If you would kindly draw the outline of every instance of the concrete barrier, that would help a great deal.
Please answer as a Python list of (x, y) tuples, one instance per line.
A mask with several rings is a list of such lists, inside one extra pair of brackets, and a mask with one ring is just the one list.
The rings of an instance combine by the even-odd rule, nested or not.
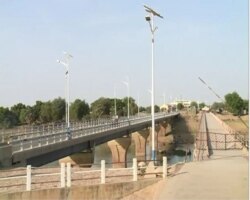
[(0, 167), (10, 167), (12, 163), (11, 157), (12, 159), (12, 146), (6, 143), (7, 144), (1, 144), (0, 147)]
[(148, 179), (135, 182), (128, 182), (120, 183), (106, 184), (87, 186), (80, 186), (68, 188), (60, 188), (40, 190), (29, 191), (14, 193), (0, 194), (0, 199), (7, 200), (7, 199), (18, 200), (34, 200), (32, 199), (41, 200), (59, 200), (64, 199), (62, 200), (83, 199), (119, 199), (133, 193), (134, 192), (144, 188), (157, 182), (162, 179)]

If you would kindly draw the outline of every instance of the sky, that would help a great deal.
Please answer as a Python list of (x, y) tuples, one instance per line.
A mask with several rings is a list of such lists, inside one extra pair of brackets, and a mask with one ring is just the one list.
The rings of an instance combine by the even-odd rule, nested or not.
[(165, 93), (167, 103), (176, 99), (194, 100), (210, 104), (216, 101), (221, 101), (197, 78), (200, 77), (217, 93), (222, 97), (228, 93), (235, 91), (245, 100), (248, 96), (248, 0), (156, 0), (152, 1), (130, 0), (125, 1), (113, 0), (45, 0), (41, 1), (23, 0), (0, 0), (0, 106), (9, 107), (20, 102), (29, 105), (34, 105), (36, 100), (47, 101), (59, 97), (64, 98), (65, 92), (65, 68), (55, 61), (63, 58), (64, 50), (74, 56), (70, 63), (70, 97), (72, 102), (78, 98), (84, 100), (90, 104), (100, 97), (114, 97), (114, 88), (116, 88), (116, 97), (121, 98), (127, 96), (127, 88), (122, 82), (129, 77), (130, 95), (137, 100), (139, 99), (139, 105), (146, 106), (150, 105), (151, 73), (151, 35), (149, 25), (145, 19), (146, 13), (142, 4), (148, 5), (160, 13), (165, 19), (154, 17), (154, 23), (158, 28), (155, 33), (155, 63), (154, 67), (155, 75), (155, 103), (159, 105), (164, 101), (163, 94)]

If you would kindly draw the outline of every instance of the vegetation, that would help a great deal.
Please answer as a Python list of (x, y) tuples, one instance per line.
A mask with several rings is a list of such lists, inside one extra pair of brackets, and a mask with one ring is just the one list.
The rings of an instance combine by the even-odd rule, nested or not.
[(211, 109), (217, 112), (221, 113), (225, 108), (225, 104), (222, 102), (214, 102), (211, 107)]
[[(65, 120), (65, 100), (61, 98), (57, 98), (52, 101), (43, 102), (41, 101), (36, 101), (36, 104), (33, 106), (27, 106), (21, 103), (15, 105), (10, 108), (6, 108), (0, 107), (0, 128), (9, 128), (18, 125), (22, 125), (27, 124), (29, 125), (34, 124), (38, 124), (54, 122), (59, 122)], [(83, 118), (83, 116), (89, 114), (89, 105), (84, 101), (77, 99), (70, 106), (70, 116), (72, 120), (79, 120)]]
[(181, 110), (185, 107), (184, 106), (182, 103), (178, 103), (177, 105), (177, 109), (180, 110)]
[(226, 110), (230, 112), (235, 115), (241, 115), (245, 113), (246, 114), (248, 114), (249, 110), (249, 100), (243, 100), (239, 95), (237, 92), (233, 92), (225, 95), (225, 102), (215, 102), (212, 104), (211, 109), (215, 111), (220, 113), (224, 110)]
[[(44, 102), (40, 101), (36, 101), (35, 105), (31, 106), (20, 103), (16, 104), (9, 108), (0, 107), (0, 128), (9, 128), (14, 126), (27, 124), (29, 125), (34, 124), (38, 124), (56, 122), (60, 122), (65, 121), (65, 100), (59, 97), (51, 101)], [(101, 97), (94, 102), (90, 105), (83, 100), (77, 99), (70, 104), (70, 120), (74, 121), (78, 121), (84, 118), (90, 118), (111, 117), (115, 115), (115, 100), (116, 102), (116, 114), (119, 116), (127, 116), (128, 108), (128, 98), (118, 99)], [(244, 100), (235, 92), (225, 95), (225, 103), (220, 102), (216, 102), (210, 107), (216, 111), (221, 111), (226, 109), (231, 112), (235, 115), (240, 115), (244, 113), (248, 113), (249, 109), (249, 100)], [(135, 101), (131, 96), (129, 99), (129, 109), (130, 115), (136, 115), (138, 111), (138, 106)], [(139, 112), (151, 113), (151, 106), (146, 107), (139, 107)], [(177, 104), (177, 110), (182, 110), (184, 107), (182, 103)], [(197, 102), (191, 102), (191, 107), (198, 108)], [(155, 112), (160, 112), (159, 106), (155, 105)], [(205, 103), (200, 103), (199, 108), (202, 109), (205, 105)]]
[[(51, 101), (44, 102), (40, 101), (36, 101), (35, 105), (31, 106), (20, 103), (13, 105), (10, 109), (8, 108), (0, 107), (0, 128), (10, 128), (14, 126), (21, 125), (44, 124), (42, 123), (60, 122), (65, 121), (65, 100), (59, 97)], [(115, 115), (115, 99), (111, 98), (107, 98), (101, 97), (95, 101), (90, 105), (83, 100), (77, 99), (70, 104), (70, 120), (74, 121), (78, 121), (84, 118), (90, 118), (111, 117)], [(128, 98), (126, 97), (122, 99), (116, 99), (116, 114), (119, 116), (127, 116), (128, 108), (127, 109)], [(135, 101), (131, 96), (129, 102), (130, 115), (134, 115), (138, 113), (138, 106)], [(147, 107), (140, 107), (139, 110), (141, 112), (151, 112), (151, 106)], [(159, 112), (160, 110), (159, 106), (155, 106), (155, 112)]]
[(207, 105), (203, 102), (201, 103), (199, 103), (199, 109), (201, 109), (205, 107)]
[(198, 106), (197, 102), (193, 101), (192, 101), (190, 105), (190, 107), (195, 107), (197, 110)]
[(225, 96), (225, 101), (227, 110), (235, 115), (241, 115), (243, 112), (245, 104), (244, 105), (244, 100), (239, 96), (237, 92), (232, 92), (234, 93), (230, 93), (226, 95)]

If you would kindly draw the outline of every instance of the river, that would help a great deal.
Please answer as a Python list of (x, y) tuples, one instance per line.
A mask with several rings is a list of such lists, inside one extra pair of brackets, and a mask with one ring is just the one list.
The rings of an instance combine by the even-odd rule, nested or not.
[[(112, 159), (112, 155), (107, 143), (105, 143), (95, 147), (94, 154), (94, 163), (92, 167), (94, 168), (96, 167), (100, 167), (101, 160), (105, 160), (106, 164), (107, 167), (111, 167)], [(135, 145), (133, 141), (127, 151), (127, 166), (130, 167), (132, 166), (132, 161), (135, 156)], [(183, 162), (185, 160), (185, 156), (171, 155), (168, 159), (168, 164), (171, 165), (179, 162)], [(193, 151), (193, 145), (188, 145), (182, 144), (184, 145), (178, 145), (176, 148), (176, 149), (186, 151), (184, 150), (191, 149), (189, 150)], [(150, 146), (148, 143), (146, 146), (146, 159), (149, 160), (151, 159), (151, 155), (150, 157), (151, 151)], [(43, 166), (59, 166), (59, 162), (58, 161), (54, 161)], [(188, 158), (188, 161), (192, 161), (192, 156)]]

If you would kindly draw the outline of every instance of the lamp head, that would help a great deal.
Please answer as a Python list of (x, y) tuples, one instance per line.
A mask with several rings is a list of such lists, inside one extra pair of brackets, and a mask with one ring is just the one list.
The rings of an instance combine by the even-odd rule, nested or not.
[(146, 21), (150, 22), (151, 18), (150, 16), (147, 16), (145, 17)]

